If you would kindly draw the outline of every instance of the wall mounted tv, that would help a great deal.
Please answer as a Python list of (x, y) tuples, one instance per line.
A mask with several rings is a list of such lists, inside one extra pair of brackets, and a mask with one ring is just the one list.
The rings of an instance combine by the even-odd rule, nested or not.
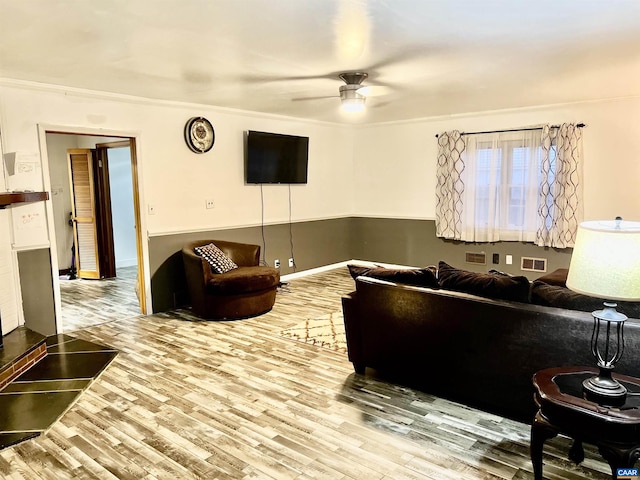
[(307, 184), (308, 150), (309, 137), (303, 137), (255, 131), (248, 131), (246, 139), (245, 172), (246, 184)]

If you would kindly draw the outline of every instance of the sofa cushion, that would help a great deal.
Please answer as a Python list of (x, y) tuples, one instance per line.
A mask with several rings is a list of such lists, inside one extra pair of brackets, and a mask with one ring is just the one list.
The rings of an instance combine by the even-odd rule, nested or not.
[(359, 276), (371, 277), (392, 282), (424, 287), (435, 288), (440, 288), (436, 276), (436, 267), (434, 266), (416, 269), (411, 269), (389, 268), (378, 266), (372, 267), (355, 265), (349, 264), (348, 268), (354, 280)]
[[(575, 292), (568, 288), (556, 285), (551, 285), (539, 280), (535, 280), (531, 287), (531, 303), (541, 305), (588, 312), (592, 312), (603, 308), (603, 303), (605, 300)], [(617, 310), (632, 318), (640, 318), (640, 302), (627, 302), (617, 301)]]
[(538, 281), (551, 285), (566, 287), (566, 282), (568, 273), (568, 269), (564, 268), (560, 268), (562, 269), (557, 269), (550, 273), (548, 273), (536, 279)]
[(277, 286), (279, 282), (279, 270), (271, 267), (261, 266), (252, 266), (250, 267), (240, 267), (218, 275), (211, 276), (207, 282), (206, 287), (206, 291), (210, 294), (235, 295), (269, 289)]
[(205, 258), (210, 265), (213, 273), (221, 274), (238, 268), (236, 264), (216, 246), (212, 243), (206, 245), (195, 247), (194, 250), (197, 254)]
[(511, 276), (500, 273), (481, 273), (473, 272), (453, 267), (440, 260), (438, 270), (438, 278), (441, 288), (472, 294), (489, 298), (507, 300), (528, 303), (530, 283), (526, 277), (522, 276)]

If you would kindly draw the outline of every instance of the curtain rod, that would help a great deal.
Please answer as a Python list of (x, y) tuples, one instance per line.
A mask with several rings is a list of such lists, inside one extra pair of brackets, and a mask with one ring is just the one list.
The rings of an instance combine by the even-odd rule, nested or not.
[[(487, 131), (475, 132), (464, 132), (459, 135), (465, 135), (488, 134), (491, 133), (501, 133), (508, 132), (525, 131), (540, 130), (544, 127), (533, 127), (529, 128), (508, 129), (502, 130)], [(584, 123), (579, 123), (575, 125), (578, 128), (582, 128), (586, 126)], [(559, 125), (554, 125), (549, 128), (559, 128)], [(440, 134), (436, 134), (435, 137), (438, 138)]]

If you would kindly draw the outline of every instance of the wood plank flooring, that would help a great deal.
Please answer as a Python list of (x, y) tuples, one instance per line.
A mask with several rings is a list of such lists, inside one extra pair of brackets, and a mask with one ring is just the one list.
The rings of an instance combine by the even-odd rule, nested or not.
[[(273, 311), (257, 318), (231, 322), (204, 322), (182, 310), (148, 316), (130, 317), (73, 332), (74, 336), (119, 349), (119, 355), (61, 419), (45, 434), (0, 452), (0, 477), (8, 479), (275, 479), (388, 480), (533, 479), (529, 455), (529, 426), (431, 396), (426, 393), (355, 374), (345, 354), (284, 337), (281, 332), (307, 318), (316, 318), (340, 309), (340, 296), (354, 288), (346, 268), (291, 281), (289, 292), (279, 291)], [(585, 445), (586, 461), (578, 467), (566, 459), (570, 441), (562, 436), (545, 444), (545, 479), (609, 479), (609, 469), (592, 447)]]
[(62, 307), (61, 317), (65, 334), (76, 330), (140, 314), (139, 302), (135, 293), (137, 266), (117, 268), (116, 278), (95, 280), (89, 279), (60, 280), (61, 303)]

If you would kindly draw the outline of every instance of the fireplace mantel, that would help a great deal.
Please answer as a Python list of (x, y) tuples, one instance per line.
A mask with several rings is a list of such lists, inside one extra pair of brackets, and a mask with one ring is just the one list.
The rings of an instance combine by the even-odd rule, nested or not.
[(49, 199), (49, 192), (0, 192), (0, 209), (3, 209), (9, 206), (20, 203), (24, 203), (41, 201), (45, 201)]

